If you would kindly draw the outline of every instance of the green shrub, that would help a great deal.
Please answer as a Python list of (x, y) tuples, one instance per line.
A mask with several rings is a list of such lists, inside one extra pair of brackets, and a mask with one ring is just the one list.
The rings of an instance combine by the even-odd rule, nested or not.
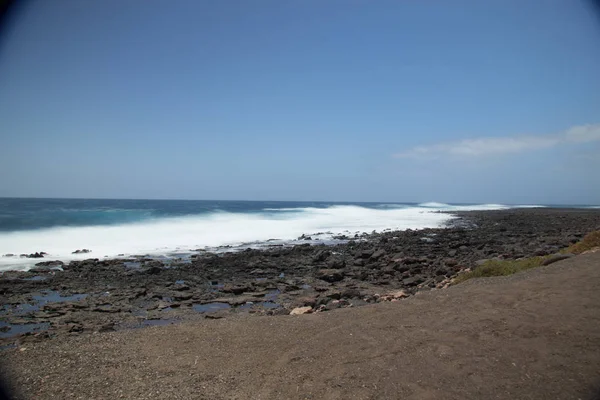
[(547, 257), (534, 257), (515, 260), (489, 260), (469, 272), (463, 273), (457, 276), (454, 281), (455, 284), (463, 282), (469, 279), (483, 277), (504, 276), (513, 274), (522, 271), (540, 266)]
[(595, 231), (588, 234), (579, 242), (572, 245), (562, 251), (564, 253), (580, 254), (584, 252), (600, 246), (600, 231)]
[[(537, 257), (533, 257), (516, 260), (489, 260), (477, 267), (472, 271), (460, 274), (454, 279), (454, 284), (460, 283), (473, 278), (485, 277), (502, 276), (510, 275), (525, 270), (541, 266), (543, 262), (551, 256), (541, 256)], [(580, 241), (562, 250), (561, 253), (580, 254), (584, 252), (595, 248), (600, 247), (600, 231), (595, 231), (588, 234)]]

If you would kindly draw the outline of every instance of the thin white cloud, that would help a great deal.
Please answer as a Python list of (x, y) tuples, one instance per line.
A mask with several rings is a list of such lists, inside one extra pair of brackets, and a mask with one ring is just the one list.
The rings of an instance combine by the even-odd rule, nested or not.
[(516, 153), (549, 148), (565, 143), (583, 143), (596, 141), (600, 141), (600, 124), (588, 124), (590, 125), (576, 126), (571, 128), (559, 134), (551, 135), (485, 138), (467, 139), (456, 142), (445, 143), (428, 146), (418, 146), (406, 151), (394, 155), (394, 157), (401, 158), (438, 158), (442, 156), (471, 157)]

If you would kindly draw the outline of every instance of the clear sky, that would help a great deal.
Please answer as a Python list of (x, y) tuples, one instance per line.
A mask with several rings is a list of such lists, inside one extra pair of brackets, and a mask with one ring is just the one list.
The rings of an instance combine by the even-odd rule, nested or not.
[(40, 0), (25, 3), (16, 11), (0, 38), (0, 196), (284, 200), (410, 201), (600, 204), (600, 17), (590, 3), (567, 0), (378, 1), (324, 0), (289, 1), (137, 0), (120, 1)]

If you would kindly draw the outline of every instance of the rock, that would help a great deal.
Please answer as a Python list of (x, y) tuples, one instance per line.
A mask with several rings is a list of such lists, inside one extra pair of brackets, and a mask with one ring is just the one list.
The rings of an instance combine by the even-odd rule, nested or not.
[(448, 254), (449, 257), (453, 257), (456, 256), (457, 252), (455, 249), (453, 249), (449, 251)]
[(87, 249), (78, 249), (71, 253), (74, 254), (86, 254), (91, 252), (91, 250)]
[(320, 250), (314, 255), (313, 260), (313, 262), (322, 262), (326, 260), (331, 254), (330, 251), (326, 250)]
[(346, 265), (345, 261), (343, 259), (333, 258), (335, 259), (330, 259), (327, 263), (328, 267), (334, 269), (341, 269), (345, 267)]
[(352, 288), (348, 288), (346, 289), (341, 291), (340, 296), (342, 298), (348, 298), (352, 299), (355, 298), (359, 298), (361, 297), (361, 293), (358, 289)]
[(27, 258), (42, 258), (48, 253), (42, 252), (38, 252), (27, 255), (21, 255), (21, 257), (25, 256)]
[(48, 272), (52, 271), (52, 267), (48, 266), (35, 266), (37, 267), (32, 267), (29, 271), (33, 273)]
[(408, 286), (415, 286), (424, 281), (423, 280), (421, 277), (415, 276), (414, 277), (410, 277), (402, 280), (403, 285)]
[(121, 312), (121, 309), (117, 307), (112, 305), (107, 305), (109, 306), (102, 306), (93, 308), (92, 311), (106, 313), (117, 313)]
[(317, 270), (316, 277), (318, 278), (331, 283), (341, 281), (343, 278), (343, 274), (341, 270), (331, 269), (322, 269), (318, 271)]
[(397, 272), (402, 273), (408, 271), (409, 271), (410, 267), (407, 265), (402, 264), (398, 263), (395, 263), (393, 267)]
[(328, 291), (325, 295), (326, 298), (331, 299), (335, 299), (337, 300), (341, 298), (341, 292), (337, 290), (331, 290), (333, 291)]
[(298, 307), (293, 309), (290, 313), (290, 315), (301, 315), (305, 314), (312, 313), (312, 308), (308, 306), (304, 307)]
[(3, 257), (13, 257), (17, 255), (10, 253), (6, 253), (8, 254), (4, 254)]
[(420, 258), (414, 257), (406, 257), (401, 260), (401, 262), (404, 264), (416, 264), (420, 262), (421, 260)]
[(571, 257), (574, 255), (567, 253), (563, 254), (556, 254), (551, 256), (542, 262), (541, 265), (545, 266)]
[(193, 294), (189, 293), (175, 293), (172, 295), (173, 299), (180, 301), (183, 301), (191, 299), (193, 296)]
[(190, 287), (188, 285), (184, 284), (177, 284), (173, 286), (173, 290), (180, 291), (186, 291), (190, 290)]
[(365, 264), (365, 260), (361, 258), (357, 258), (353, 261), (353, 265), (356, 266), (364, 266)]
[(444, 263), (446, 266), (453, 267), (457, 265), (458, 263), (458, 261), (456, 259), (452, 258), (446, 258), (445, 260), (444, 258)]
[(401, 299), (409, 297), (409, 294), (402, 290), (400, 290), (398, 291), (389, 293), (388, 295), (393, 299)]
[(143, 273), (150, 275), (159, 274), (162, 270), (162, 268), (156, 265), (153, 265), (149, 267), (142, 270)]
[(171, 304), (167, 302), (160, 300), (156, 306), (157, 307), (148, 308), (148, 310), (156, 308), (156, 309), (161, 310), (168, 308), (172, 305)]
[(253, 289), (246, 285), (236, 285), (226, 284), (221, 290), (222, 292), (227, 293), (233, 293), (234, 295), (238, 295), (247, 292), (253, 291)]
[(115, 323), (109, 323), (102, 325), (98, 330), (98, 332), (106, 332), (115, 331), (114, 324)]
[[(53, 261), (43, 261), (36, 264), (34, 265), (37, 267), (61, 267), (66, 264), (65, 263), (61, 261), (57, 260)], [(30, 271), (36, 270), (35, 269), (35, 268), (30, 269)]]
[(317, 300), (316, 297), (312, 296), (305, 296), (299, 298), (294, 301), (294, 305), (298, 306), (298, 308), (301, 307), (309, 307), (309, 308), (313, 307), (317, 304)]
[(223, 319), (225, 316), (226, 315), (222, 312), (217, 312), (213, 313), (205, 313), (204, 316), (205, 319)]
[(84, 329), (82, 325), (74, 323), (69, 323), (71, 324), (67, 324), (66, 328), (68, 332), (73, 333), (79, 333), (83, 332)]
[(366, 249), (368, 250), (363, 250), (358, 252), (356, 255), (357, 258), (361, 258), (366, 259), (370, 258), (373, 254), (375, 252), (371, 249)]
[(378, 260), (386, 254), (385, 250), (381, 249), (379, 249), (370, 256), (370, 259), (376, 261)]

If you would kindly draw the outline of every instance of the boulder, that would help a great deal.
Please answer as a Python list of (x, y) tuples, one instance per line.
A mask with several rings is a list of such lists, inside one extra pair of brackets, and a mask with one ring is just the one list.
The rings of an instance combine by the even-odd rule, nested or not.
[(545, 266), (571, 257), (574, 255), (572, 254), (564, 253), (566, 254), (555, 254), (543, 261), (541, 265)]
[(394, 299), (402, 299), (410, 296), (403, 290), (399, 290), (399, 291), (392, 292), (387, 295)]
[(86, 254), (91, 252), (91, 250), (87, 249), (78, 249), (71, 253), (74, 254)]
[(402, 273), (408, 271), (409, 271), (410, 267), (406, 265), (398, 263), (395, 263), (393, 266), (393, 267), (397, 272)]
[(368, 249), (360, 251), (356, 254), (357, 259), (358, 258), (362, 258), (367, 259), (371, 257), (373, 255), (374, 251), (371, 249)]
[(334, 258), (329, 260), (328, 260), (327, 264), (329, 268), (335, 269), (339, 269), (344, 268), (346, 263), (345, 262), (343, 259)]
[(63, 266), (64, 264), (63, 262), (58, 260), (53, 260), (55, 261), (50, 261), (40, 262), (35, 264), (36, 267), (52, 267)]
[(415, 286), (424, 281), (423, 280), (421, 277), (417, 276), (413, 276), (402, 280), (403, 285), (408, 286)]
[(343, 290), (342, 290), (340, 294), (340, 297), (343, 298), (348, 298), (352, 299), (353, 298), (359, 298), (361, 297), (361, 293), (358, 289), (352, 288), (347, 288)]
[(293, 309), (290, 313), (290, 315), (301, 315), (305, 314), (312, 313), (312, 308), (308, 306), (304, 307), (298, 307)]
[(183, 293), (179, 292), (181, 293), (174, 293), (172, 294), (172, 298), (178, 301), (183, 301), (192, 299), (193, 295), (192, 293)]
[(453, 267), (457, 265), (458, 263), (458, 261), (456, 259), (452, 258), (446, 258), (445, 260), (444, 258), (444, 263), (446, 266)]
[(299, 307), (314, 307), (317, 303), (317, 298), (313, 296), (306, 296), (298, 298), (294, 301), (294, 305), (298, 306)]
[(21, 255), (21, 257), (25, 256), (27, 258), (42, 258), (48, 253), (42, 252), (38, 252), (27, 255)]
[(376, 251), (370, 256), (370, 259), (376, 261), (378, 260), (386, 254), (385, 250), (381, 249), (380, 249)]
[(158, 274), (162, 271), (161, 270), (163, 269), (156, 265), (153, 265), (149, 267), (142, 270), (143, 273), (151, 275)]
[(313, 260), (313, 262), (321, 262), (326, 261), (326, 260), (330, 255), (331, 254), (330, 251), (326, 250), (320, 250), (314, 255)]
[(332, 269), (322, 269), (317, 271), (316, 276), (317, 278), (331, 283), (340, 281), (343, 279), (343, 275), (342, 270)]
[(222, 292), (227, 293), (233, 293), (231, 294), (237, 295), (241, 294), (245, 292), (250, 292), (254, 289), (246, 285), (236, 285), (226, 284), (221, 290)]

